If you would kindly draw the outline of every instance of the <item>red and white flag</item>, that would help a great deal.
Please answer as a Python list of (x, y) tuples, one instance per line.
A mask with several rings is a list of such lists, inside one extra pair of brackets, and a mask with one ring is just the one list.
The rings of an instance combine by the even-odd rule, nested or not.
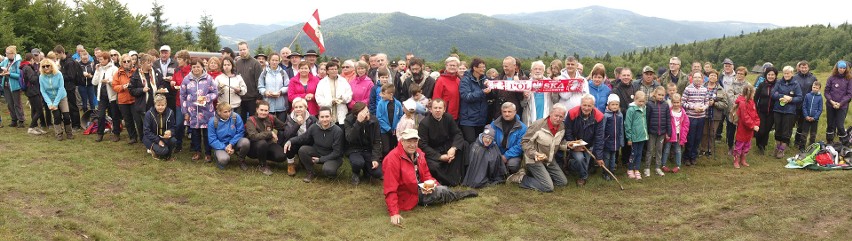
[(304, 32), (312, 39), (314, 43), (318, 46), (320, 54), (324, 52), (325, 50), (324, 44), (324, 40), (320, 30), (320, 20), (318, 12), (318, 8), (313, 14), (312, 17), (303, 27)]

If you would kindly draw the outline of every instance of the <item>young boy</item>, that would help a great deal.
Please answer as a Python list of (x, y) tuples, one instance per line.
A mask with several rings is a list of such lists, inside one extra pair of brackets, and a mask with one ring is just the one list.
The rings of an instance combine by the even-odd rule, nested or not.
[(800, 151), (815, 142), (816, 135), (819, 118), (823, 110), (823, 98), (820, 93), (821, 83), (817, 81), (812, 86), (812, 92), (806, 94), (802, 107), (803, 115), (805, 119), (802, 123), (804, 137), (809, 140), (806, 145), (801, 145), (798, 147)]
[(645, 177), (650, 177), (651, 162), (656, 162), (655, 171), (658, 176), (664, 176), (661, 166), (662, 153), (665, 140), (671, 137), (671, 128), (669, 128), (670, 120), (669, 121), (670, 111), (669, 105), (664, 100), (666, 92), (662, 86), (657, 86), (653, 91), (651, 101), (646, 104), (648, 138), (646, 158), (646, 167), (644, 170)]
[(677, 93), (677, 84), (673, 83), (668, 83), (666, 87), (666, 93), (665, 100), (669, 106), (670, 107), (672, 106), (671, 99), (672, 94)]
[(629, 105), (626, 116), (625, 125), (624, 125), (627, 144), (632, 147), (627, 174), (629, 178), (639, 180), (642, 178), (639, 169), (641, 167), (642, 155), (646, 143), (648, 139), (647, 130), (646, 109), (645, 111), (646, 99), (646, 94), (641, 91), (637, 91), (634, 95), (634, 102)]
[[(377, 101), (376, 108), (376, 115), (380, 128), (380, 132), (383, 146), (382, 151), (383, 156), (384, 156), (397, 145), (397, 140), (395, 131), (401, 117), (402, 117), (404, 110), (402, 104), (394, 98), (395, 88), (393, 84), (387, 83), (381, 86), (381, 90), (380, 95), (381, 99)], [(380, 79), (382, 78), (380, 74)]]
[(370, 111), (371, 115), (377, 115), (377, 102), (381, 99), (380, 95), (381, 95), (382, 86), (386, 84), (393, 84), (389, 82), (389, 72), (385, 68), (380, 68), (377, 72), (377, 77), (379, 82), (375, 85), (370, 93), (369, 105), (368, 107)]
[(416, 106), (416, 116), (415, 121), (418, 123), (424, 118), (427, 112), (428, 107), (429, 99), (422, 94), (422, 90), (420, 86), (416, 84), (412, 84), (414, 85), (410, 85), (409, 92), (411, 97), (406, 101), (411, 100), (415, 102)]
[(167, 101), (165, 96), (161, 95), (157, 95), (154, 99), (154, 108), (152, 108), (146, 113), (143, 128), (143, 143), (148, 151), (155, 159), (164, 160), (171, 159), (176, 145), (176, 138), (171, 138), (176, 129), (176, 116), (170, 108), (167, 108)]
[[(604, 127), (604, 140), (603, 159), (607, 168), (611, 171), (614, 172), (616, 168), (616, 159), (617, 153), (624, 145), (624, 119), (620, 109), (620, 100), (617, 94), (610, 94), (607, 100), (607, 107), (605, 111), (603, 123)], [(604, 180), (611, 180), (612, 177), (603, 172)]]

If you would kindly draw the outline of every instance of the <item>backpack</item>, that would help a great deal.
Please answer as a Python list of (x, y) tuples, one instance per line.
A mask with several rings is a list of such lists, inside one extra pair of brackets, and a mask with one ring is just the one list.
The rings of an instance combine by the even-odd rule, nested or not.
[[(235, 123), (236, 119), (236, 117), (233, 112), (230, 115), (230, 121)], [(219, 123), (218, 118), (215, 122), (214, 120), (214, 129), (218, 129), (218, 125)]]
[(23, 67), (30, 66), (29, 64), (24, 66), (19, 67), (20, 76), (19, 81), (20, 90), (25, 92), (28, 89), (29, 85), (29, 81), (27, 81), (26, 72), (27, 71), (23, 71)]

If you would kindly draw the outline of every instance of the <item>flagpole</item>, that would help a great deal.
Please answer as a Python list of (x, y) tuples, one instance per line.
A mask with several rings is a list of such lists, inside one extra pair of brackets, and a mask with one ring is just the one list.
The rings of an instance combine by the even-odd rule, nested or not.
[(292, 48), (292, 46), (300, 35), (302, 31), (297, 31), (297, 33), (293, 40), (291, 42), (288, 46), (288, 48)]

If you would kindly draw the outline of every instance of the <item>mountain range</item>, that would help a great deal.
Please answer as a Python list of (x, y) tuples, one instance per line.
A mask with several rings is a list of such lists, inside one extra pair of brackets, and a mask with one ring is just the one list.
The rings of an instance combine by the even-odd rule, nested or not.
[[(385, 52), (392, 57), (400, 57), (409, 52), (432, 61), (443, 58), (454, 47), (462, 52), (485, 57), (503, 57), (507, 55), (522, 57), (533, 57), (542, 55), (545, 51), (561, 55), (576, 53), (583, 56), (602, 55), (606, 53), (616, 54), (641, 48), (697, 41), (754, 32), (764, 29), (779, 28), (775, 25), (764, 23), (678, 21), (640, 15), (629, 11), (596, 6), (582, 8), (531, 13), (509, 14), (488, 16), (479, 14), (462, 14), (444, 19), (431, 19), (412, 16), (402, 13), (349, 13), (322, 20), (322, 30), (325, 40), (327, 55), (353, 57), (365, 53)], [(247, 42), (253, 47), (262, 44), (276, 50), (288, 45), (296, 34), (302, 34), (296, 42), (304, 49), (316, 48), (314, 43), (302, 33), (302, 23), (285, 27), (278, 25), (250, 25), (244, 24), (219, 26), (218, 30), (224, 46), (235, 46), (236, 39), (254, 39)]]

